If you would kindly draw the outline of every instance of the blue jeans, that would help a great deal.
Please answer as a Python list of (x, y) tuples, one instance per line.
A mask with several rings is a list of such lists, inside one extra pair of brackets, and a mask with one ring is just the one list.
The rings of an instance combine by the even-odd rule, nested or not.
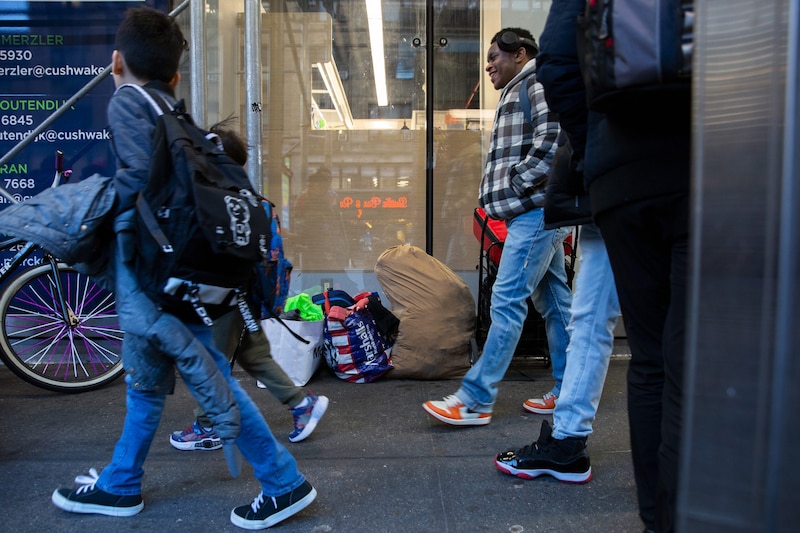
[[(261, 489), (266, 496), (280, 496), (300, 486), (306, 479), (297, 469), (296, 461), (284, 446), (277, 442), (257, 407), (235, 379), (231, 377), (229, 364), (224, 355), (213, 347), (211, 339), (211, 329), (202, 325), (186, 324), (187, 328), (207, 347), (217, 366), (225, 377), (235, 397), (241, 413), (241, 431), (235, 442), (243, 456), (253, 466), (255, 478), (261, 483)], [(127, 412), (121, 436), (116, 445), (111, 463), (103, 469), (96, 485), (100, 489), (115, 495), (130, 495), (141, 494), (141, 480), (144, 472), (142, 467), (159, 424), (166, 396), (163, 392), (138, 390), (128, 386), (127, 391)]]
[(106, 275), (112, 280), (120, 323), (126, 335), (122, 348), (122, 358), (129, 387), (139, 390), (151, 390), (169, 393), (174, 389), (176, 368), (187, 386), (213, 422), (216, 433), (223, 441), (235, 439), (239, 432), (240, 414), (235, 398), (224, 377), (205, 347), (176, 316), (163, 312), (141, 289), (130, 262), (135, 252), (135, 242), (127, 229), (132, 212), (118, 216), (114, 225), (118, 232), (114, 254), (115, 260)]
[(570, 340), (567, 349), (567, 360), (561, 391), (553, 416), (553, 437), (559, 439), (570, 437), (587, 437), (592, 431), (592, 426), (600, 399), (613, 347), (613, 333), (620, 310), (613, 274), (603, 239), (596, 225), (588, 224), (581, 227), (579, 240), (580, 258), (580, 268), (575, 280), (569, 327)]
[(555, 383), (552, 392), (559, 395), (566, 361), (567, 333), (571, 301), (571, 293), (566, 281), (563, 241), (570, 229), (544, 230), (543, 209), (535, 209), (507, 221), (508, 232), (492, 292), (490, 313), (491, 323), (481, 356), (466, 374), (456, 395), (462, 403), (475, 412), (491, 413), (498, 393), (497, 385), (502, 379), (513, 357), (528, 311), (527, 298), (531, 296), (535, 307), (544, 317)]

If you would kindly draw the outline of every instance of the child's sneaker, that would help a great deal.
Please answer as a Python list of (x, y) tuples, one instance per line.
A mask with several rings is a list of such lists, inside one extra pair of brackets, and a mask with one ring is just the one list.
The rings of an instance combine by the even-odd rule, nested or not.
[(78, 476), (74, 481), (82, 486), (76, 489), (60, 488), (53, 492), (51, 499), (54, 505), (63, 510), (76, 513), (99, 514), (110, 516), (123, 517), (132, 516), (140, 512), (144, 506), (141, 495), (118, 496), (110, 494), (95, 487), (98, 476), (97, 471), (92, 467), (88, 476), (84, 475)]
[(251, 530), (268, 528), (294, 515), (312, 503), (316, 497), (317, 493), (307, 480), (304, 483), (292, 491), (283, 495), (275, 497), (268, 497), (261, 493), (255, 498), (251, 504), (237, 507), (231, 511), (230, 519), (233, 524), (239, 527)]
[(193, 424), (182, 431), (173, 432), (170, 437), (170, 444), (177, 449), (182, 450), (203, 450), (207, 451), (219, 449), (222, 445), (220, 438), (215, 434), (213, 430), (208, 430), (203, 427), (196, 421)]
[(528, 411), (538, 414), (551, 414), (554, 412), (558, 397), (550, 391), (541, 398), (535, 398), (526, 400), (523, 404), (523, 408)]
[(294, 429), (289, 436), (289, 440), (294, 443), (302, 441), (310, 435), (314, 430), (318, 422), (326, 412), (330, 400), (324, 396), (317, 396), (309, 391), (306, 398), (306, 405), (297, 407), (291, 410), (294, 418)]

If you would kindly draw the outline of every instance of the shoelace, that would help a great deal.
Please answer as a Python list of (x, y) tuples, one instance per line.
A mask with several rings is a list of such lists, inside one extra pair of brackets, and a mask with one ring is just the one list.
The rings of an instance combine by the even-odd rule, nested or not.
[(546, 445), (542, 446), (543, 443), (537, 442), (539, 441), (534, 441), (531, 445), (526, 445), (516, 453), (516, 457), (526, 457), (540, 454)]
[[(257, 513), (261, 506), (264, 502), (264, 495), (262, 491), (253, 501), (251, 504), (251, 508), (253, 513)], [(272, 501), (274, 507), (277, 508), (277, 503), (275, 497), (269, 497)]]
[(302, 414), (294, 417), (294, 425), (295, 429), (301, 431), (305, 428), (306, 424), (306, 420), (311, 416), (306, 413)]
[(87, 492), (94, 489), (96, 483), (99, 478), (98, 473), (95, 468), (90, 468), (88, 475), (84, 474), (79, 475), (75, 479), (75, 483), (82, 485), (77, 489), (77, 493), (82, 493)]
[(444, 398), (444, 402), (446, 407), (453, 407), (462, 404), (461, 400), (455, 395), (450, 395)]
[(543, 439), (541, 435), (538, 439), (530, 444), (525, 446), (516, 453), (517, 457), (524, 456), (528, 456), (543, 453), (552, 445), (553, 439), (549, 436)]

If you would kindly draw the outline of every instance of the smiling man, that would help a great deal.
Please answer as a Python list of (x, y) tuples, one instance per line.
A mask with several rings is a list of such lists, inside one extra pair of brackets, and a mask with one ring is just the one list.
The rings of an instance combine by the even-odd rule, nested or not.
[(465, 376), (458, 391), (440, 401), (428, 401), (423, 404), (424, 411), (440, 421), (458, 427), (490, 424), (498, 387), (512, 359), (529, 310), (527, 300), (530, 296), (537, 311), (544, 316), (555, 384), (550, 391), (524, 402), (523, 407), (529, 411), (542, 414), (552, 413), (560, 391), (566, 360), (568, 337), (566, 328), (570, 318), (571, 293), (567, 283), (562, 242), (572, 227), (545, 230), (543, 213), (544, 197), (559, 128), (557, 116), (548, 109), (541, 84), (536, 81), (534, 60), (539, 48), (530, 32), (519, 28), (505, 28), (493, 37), (487, 55), (486, 70), (494, 87), (501, 92), (492, 131), (490, 148), (479, 192), (479, 203), (492, 218), (505, 220), (508, 231), (491, 297), (491, 324), (481, 356)]

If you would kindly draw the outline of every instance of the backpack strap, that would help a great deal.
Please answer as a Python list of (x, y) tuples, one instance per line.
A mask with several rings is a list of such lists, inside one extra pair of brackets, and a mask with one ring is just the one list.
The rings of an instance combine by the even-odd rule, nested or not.
[(137, 196), (136, 203), (136, 208), (149, 232), (164, 253), (170, 253), (174, 252), (172, 245), (161, 229), (151, 209), (145, 200), (142, 192), (140, 191)]
[(519, 100), (523, 113), (527, 120), (532, 123), (533, 120), (530, 97), (528, 91), (530, 83), (533, 79), (533, 75), (530, 75), (520, 82), (519, 93)]
[(144, 97), (159, 116), (173, 111), (175, 109), (155, 91), (136, 84), (129, 84), (120, 85), (117, 91), (125, 87), (130, 87), (135, 89)]
[[(174, 252), (172, 245), (159, 226), (155, 216), (145, 200), (141, 191), (137, 194), (136, 208), (149, 232), (164, 253), (170, 253)], [(159, 116), (172, 112), (174, 108), (153, 90), (147, 89), (139, 85), (130, 83), (119, 86), (118, 91), (126, 87), (130, 87), (137, 91), (144, 97)]]
[[(180, 115), (182, 119), (186, 120), (193, 124), (194, 122), (190, 115), (185, 110), (183, 99), (173, 106), (163, 98), (153, 89), (134, 84), (123, 84), (117, 90), (127, 86), (131, 87), (138, 91), (150, 104), (159, 116), (161, 116), (166, 113), (171, 113)], [(207, 132), (204, 137), (214, 143), (220, 151), (224, 152), (224, 148), (218, 134)]]

